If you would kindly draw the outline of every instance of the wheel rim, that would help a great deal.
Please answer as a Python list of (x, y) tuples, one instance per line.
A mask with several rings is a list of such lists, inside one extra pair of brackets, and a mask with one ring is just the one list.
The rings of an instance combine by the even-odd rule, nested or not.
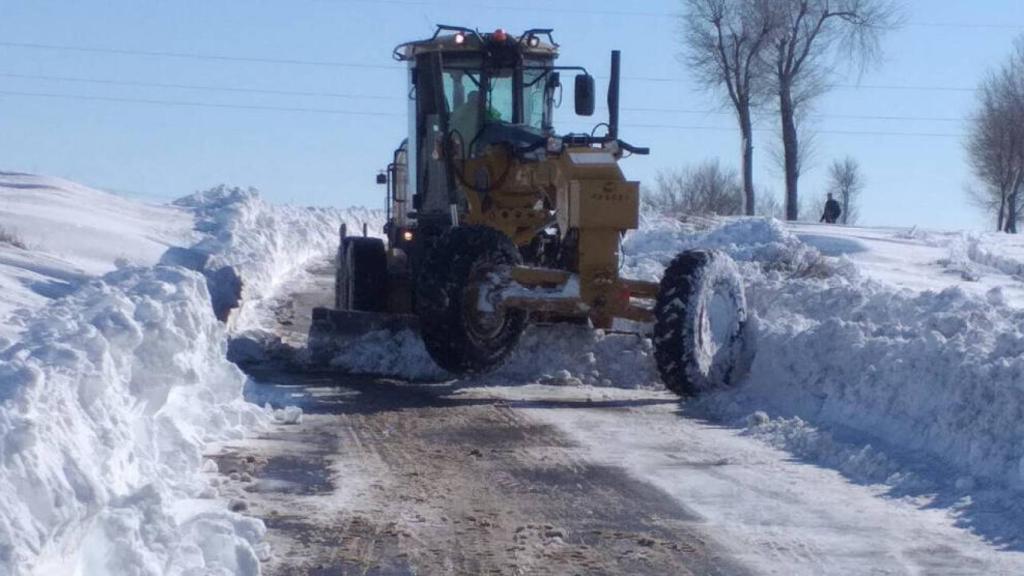
[(738, 311), (730, 286), (724, 282), (715, 282), (708, 296), (699, 309), (697, 332), (698, 346), (698, 365), (702, 372), (709, 375), (721, 366), (729, 364), (733, 347), (740, 322)]
[(481, 262), (474, 265), (471, 271), (468, 284), (463, 293), (463, 314), (464, 324), (470, 337), (477, 341), (489, 341), (498, 337), (505, 328), (508, 320), (508, 312), (495, 308), (491, 311), (481, 310), (480, 303), (481, 288), (488, 280), (489, 273), (493, 270), (493, 266), (488, 263)]

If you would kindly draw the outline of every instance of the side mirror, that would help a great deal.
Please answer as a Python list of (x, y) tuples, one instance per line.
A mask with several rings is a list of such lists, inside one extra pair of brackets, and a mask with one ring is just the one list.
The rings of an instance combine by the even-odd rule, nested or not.
[(379, 185), (386, 185), (388, 182), (388, 178), (386, 174), (382, 172), (377, 174), (376, 179), (376, 183)]
[(580, 74), (575, 77), (575, 111), (578, 116), (593, 116), (595, 109), (595, 85), (594, 78), (588, 74)]

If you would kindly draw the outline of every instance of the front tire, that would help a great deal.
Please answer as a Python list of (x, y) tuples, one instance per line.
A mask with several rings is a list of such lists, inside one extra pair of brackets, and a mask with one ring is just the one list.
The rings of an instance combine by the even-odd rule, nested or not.
[(455, 374), (468, 374), (484, 372), (495, 368), (505, 360), (517, 344), (527, 322), (527, 314), (521, 310), (479, 310), (478, 288), (496, 268), (519, 265), (522, 261), (519, 251), (509, 238), (495, 229), (481, 226), (466, 226), (450, 229), (431, 250), (418, 282), (416, 299), (422, 337), (427, 351), (440, 367)]
[(753, 349), (742, 278), (733, 260), (724, 253), (716, 251), (688, 251), (676, 257), (665, 272), (656, 301), (654, 335), (656, 363), (663, 382), (668, 389), (682, 396), (692, 396), (714, 389), (732, 386), (747, 373)]

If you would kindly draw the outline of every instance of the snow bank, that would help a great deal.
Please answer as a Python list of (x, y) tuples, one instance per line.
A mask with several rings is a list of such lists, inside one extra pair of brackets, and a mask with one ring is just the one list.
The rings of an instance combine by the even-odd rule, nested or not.
[(967, 244), (966, 253), (971, 261), (991, 267), (1020, 280), (1024, 281), (1024, 243), (1016, 242), (1016, 238), (1005, 235), (971, 235), (966, 240)]
[(174, 205), (193, 211), (197, 221), (196, 228), (204, 236), (201, 241), (187, 250), (171, 250), (164, 258), (165, 262), (179, 264), (204, 272), (208, 278), (215, 306), (222, 311), (241, 304), (231, 321), (231, 331), (235, 333), (263, 329), (274, 324), (266, 321), (266, 299), (274, 294), (278, 283), (294, 274), (315, 258), (326, 258), (337, 250), (340, 226), (345, 223), (350, 231), (361, 230), (365, 223), (371, 234), (382, 234), (384, 219), (382, 211), (362, 208), (337, 209), (272, 205), (262, 200), (255, 189), (228, 188), (224, 185), (177, 200)]
[(261, 410), (242, 401), (243, 374), (225, 359), (225, 330), (212, 313), (204, 277), (181, 268), (159, 267), (151, 269), (127, 267), (101, 277), (35, 315), (21, 339), (0, 355), (0, 574), (64, 573), (113, 574), (258, 573), (252, 544), (262, 536), (262, 524), (222, 510), (211, 509), (175, 518), (173, 506), (203, 489), (199, 473), (204, 443), (238, 437), (267, 418)]
[[(228, 511), (216, 498), (217, 488), (203, 479), (202, 452), (209, 442), (237, 439), (269, 422), (274, 415), (243, 401), (244, 375), (225, 358), (229, 331), (258, 326), (278, 282), (309, 262), (333, 252), (341, 222), (356, 230), (366, 221), (373, 230), (382, 224), (379, 212), (355, 209), (345, 211), (270, 206), (255, 191), (221, 187), (185, 198), (172, 208), (150, 208), (66, 183), (56, 187), (17, 175), (15, 186), (7, 185), (25, 205), (24, 210), (98, 226), (106, 226), (93, 212), (107, 210), (112, 228), (125, 234), (83, 240), (80, 255), (72, 233), (58, 255), (36, 252), (0, 254), (0, 265), (15, 265), (44, 279), (57, 278), (68, 285), (18, 315), (20, 337), (0, 339), (0, 575), (59, 574), (258, 574), (263, 524)], [(227, 328), (213, 313), (241, 305)], [(148, 244), (133, 245), (133, 227), (153, 233)], [(0, 276), (17, 284), (36, 279), (0, 272)], [(185, 221), (190, 229), (162, 237), (162, 226), (176, 230)], [(99, 261), (108, 253), (130, 254), (104, 264)], [(297, 423), (302, 415), (293, 411), (278, 416)], [(154, 246), (163, 252), (158, 267), (144, 268), (155, 261)], [(174, 236), (181, 247), (160, 245)], [(39, 247), (46, 238), (29, 238)]]
[[(957, 287), (921, 292), (902, 289), (867, 278), (857, 264), (844, 256), (828, 259), (801, 242), (778, 221), (758, 219), (725, 220), (719, 228), (701, 234), (677, 233), (678, 224), (654, 221), (625, 241), (628, 271), (654, 279), (676, 251), (694, 246), (721, 248), (739, 261), (748, 282), (747, 295), (757, 326), (758, 350), (749, 379), (738, 388), (711, 395), (700, 403), (721, 417), (742, 418), (762, 409), (771, 415), (747, 423), (751, 433), (848, 472), (854, 467), (873, 480), (893, 474), (893, 466), (879, 452), (844, 446), (818, 427), (857, 431), (886, 445), (937, 456), (966, 474), (1011, 486), (1024, 487), (1024, 311), (1008, 306), (1000, 288), (978, 296)], [(984, 243), (968, 240), (963, 252), (972, 261), (981, 259)]]
[(786, 284), (763, 283), (752, 287), (754, 308), (761, 317), (758, 354), (749, 383), (742, 392), (760, 404), (781, 407), (783, 411), (824, 423), (847, 426), (880, 437), (896, 445), (937, 455), (974, 475), (1020, 487), (1024, 482), (1024, 312), (1006, 306), (997, 290), (987, 299), (974, 298), (957, 288), (919, 294), (895, 291), (873, 282), (852, 282), (838, 278), (828, 281), (789, 280)]

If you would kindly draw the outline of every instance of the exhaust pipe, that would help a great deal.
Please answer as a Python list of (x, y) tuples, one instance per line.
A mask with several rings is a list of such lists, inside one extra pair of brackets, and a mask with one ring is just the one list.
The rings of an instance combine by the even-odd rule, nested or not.
[(613, 139), (617, 139), (619, 134), (619, 101), (620, 79), (620, 62), (621, 54), (619, 50), (613, 50), (611, 53), (611, 69), (607, 100), (609, 112), (609, 136)]

